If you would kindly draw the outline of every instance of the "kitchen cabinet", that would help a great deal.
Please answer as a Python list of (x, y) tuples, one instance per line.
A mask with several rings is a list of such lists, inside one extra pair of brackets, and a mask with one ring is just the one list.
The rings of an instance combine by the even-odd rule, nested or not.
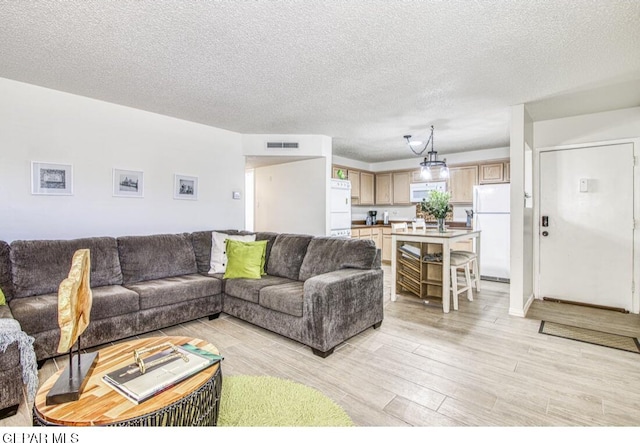
[(338, 171), (341, 170), (346, 178), (347, 174), (347, 170), (346, 168), (334, 165), (332, 168), (332, 178), (336, 179), (340, 179), (340, 177), (338, 175)]
[(479, 165), (479, 184), (502, 183), (510, 181), (510, 162), (497, 162), (495, 163), (487, 163)]
[(371, 173), (360, 171), (360, 194), (359, 205), (374, 205), (374, 184), (375, 182), (373, 173)]
[(373, 227), (374, 228), (370, 228), (370, 239), (374, 241), (376, 248), (381, 249), (382, 247), (382, 230), (381, 228)]
[(414, 183), (419, 183), (429, 181), (422, 177), (422, 169), (417, 169), (419, 170), (412, 171), (411, 174), (411, 182)]
[(411, 172), (406, 172), (394, 172), (392, 176), (393, 180), (392, 187), (393, 196), (391, 204), (402, 204), (411, 205), (410, 194)]
[[(355, 170), (349, 170), (347, 175), (348, 179), (351, 183), (351, 196), (353, 204), (358, 204), (360, 197), (360, 172)], [(354, 203), (353, 200), (357, 200)]]
[(381, 256), (381, 260), (386, 263), (391, 263), (391, 246), (392, 248), (391, 239), (391, 227), (383, 227), (382, 230), (382, 239)]
[[(390, 249), (391, 233), (391, 227), (380, 227), (374, 224), (374, 226), (358, 228), (352, 228), (351, 233), (352, 231), (351, 238), (371, 239), (379, 250), (380, 248), (383, 261), (386, 253), (388, 256), (387, 261), (390, 261), (391, 253)], [(385, 252), (385, 235), (388, 236), (388, 245)]]
[(389, 205), (393, 204), (393, 188), (392, 173), (381, 173), (375, 175), (375, 204), (380, 205)]
[(448, 185), (448, 189), (451, 195), (450, 202), (454, 204), (466, 203), (471, 204), (473, 201), (473, 186), (478, 185), (478, 168), (477, 164), (472, 166), (452, 167), (449, 168), (450, 177)]

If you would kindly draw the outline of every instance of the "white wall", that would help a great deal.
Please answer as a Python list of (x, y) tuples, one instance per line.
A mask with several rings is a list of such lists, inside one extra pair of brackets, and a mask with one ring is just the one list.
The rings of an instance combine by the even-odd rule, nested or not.
[(311, 159), (255, 168), (254, 172), (255, 188), (255, 216), (254, 225), (256, 231), (267, 231), (318, 235), (323, 236), (327, 234), (329, 213), (327, 201), (330, 175), (326, 171), (328, 162), (326, 158)]
[[(232, 199), (232, 191), (244, 191), (244, 160), (240, 134), (126, 107), (0, 78), (0, 219), (0, 239), (7, 241), (18, 239), (58, 239), (105, 235), (112, 236), (183, 232), (216, 228), (244, 228), (244, 201)], [(32, 195), (30, 184), (30, 161), (73, 164), (74, 196), (52, 196)], [(120, 198), (112, 196), (112, 171), (113, 167), (144, 171), (144, 198)], [(173, 173), (199, 176), (199, 199), (195, 201), (173, 199)]]
[(632, 107), (618, 110), (550, 120), (534, 122), (534, 148), (550, 147), (562, 145), (577, 144), (633, 138), (640, 136), (640, 107)]
[(534, 292), (534, 245), (533, 241), (534, 221), (532, 199), (524, 196), (531, 194), (532, 159), (530, 146), (534, 144), (533, 122), (524, 104), (511, 107), (511, 121), (510, 138), (511, 152), (510, 159), (511, 203), (510, 262), (510, 303), (509, 314), (524, 317), (527, 310), (533, 300)]

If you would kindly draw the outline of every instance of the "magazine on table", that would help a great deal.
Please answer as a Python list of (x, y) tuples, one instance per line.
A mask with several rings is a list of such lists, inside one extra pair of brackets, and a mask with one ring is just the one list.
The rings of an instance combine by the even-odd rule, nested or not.
[(103, 381), (108, 385), (134, 403), (138, 404), (160, 393), (193, 375), (214, 364), (223, 360), (221, 356), (189, 344), (176, 346), (176, 350), (168, 349), (153, 355), (144, 360), (146, 366), (148, 366), (143, 375), (136, 362), (113, 371), (103, 376)]

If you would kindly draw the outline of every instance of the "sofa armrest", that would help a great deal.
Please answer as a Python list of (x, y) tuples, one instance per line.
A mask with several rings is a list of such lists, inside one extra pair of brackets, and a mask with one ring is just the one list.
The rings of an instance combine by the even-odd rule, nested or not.
[[(0, 350), (0, 418), (8, 417), (15, 414), (22, 399), (22, 391), (23, 387), (22, 376), (22, 368), (20, 362), (20, 353), (17, 343), (9, 343), (4, 350)], [(0, 319), (13, 319), (10, 309), (7, 305), (0, 305)]]
[(378, 268), (365, 270), (357, 269), (342, 269), (315, 276), (305, 281), (304, 286), (303, 315), (305, 319), (310, 342), (313, 348), (322, 352), (328, 351), (338, 344), (372, 326), (381, 322), (383, 318), (383, 270)]

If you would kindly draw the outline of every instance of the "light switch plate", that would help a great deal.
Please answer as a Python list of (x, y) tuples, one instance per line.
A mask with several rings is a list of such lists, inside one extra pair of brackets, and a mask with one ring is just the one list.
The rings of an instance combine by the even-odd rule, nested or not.
[(232, 195), (233, 199), (237, 199), (237, 200), (241, 199), (241, 193), (238, 191), (233, 191)]
[(580, 179), (580, 192), (588, 192), (588, 180), (589, 179), (584, 178)]

